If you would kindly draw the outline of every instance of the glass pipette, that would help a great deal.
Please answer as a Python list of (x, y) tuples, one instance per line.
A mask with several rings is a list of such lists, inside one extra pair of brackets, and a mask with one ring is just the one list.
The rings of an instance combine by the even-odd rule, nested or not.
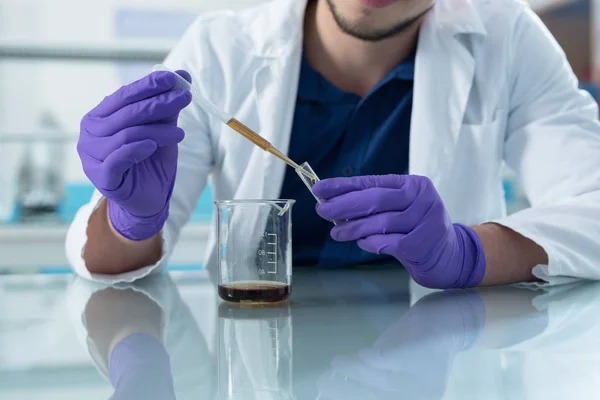
[(268, 141), (248, 127), (219, 108), (204, 96), (191, 84), (175, 71), (170, 69), (164, 65), (160, 64), (153, 68), (154, 71), (168, 71), (174, 73), (177, 78), (178, 82), (177, 86), (189, 90), (192, 94), (193, 102), (206, 111), (218, 117), (221, 121), (240, 134), (257, 146), (266, 151), (274, 155), (296, 170), (298, 172), (304, 175), (313, 182), (319, 180), (316, 176), (307, 171), (277, 149)]

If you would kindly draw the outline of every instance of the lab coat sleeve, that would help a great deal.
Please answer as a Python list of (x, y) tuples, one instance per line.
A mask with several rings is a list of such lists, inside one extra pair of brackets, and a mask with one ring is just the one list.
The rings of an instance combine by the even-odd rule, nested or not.
[(525, 9), (516, 24), (512, 41), (509, 89), (511, 91), (504, 154), (507, 165), (515, 170), (532, 207), (494, 222), (506, 226), (538, 243), (548, 254), (549, 264), (534, 267), (533, 274), (550, 284), (566, 283), (577, 279), (600, 279), (600, 128), (597, 105), (588, 93), (578, 89), (578, 82), (562, 50), (541, 21), (530, 9)]
[[(199, 197), (204, 189), (213, 164), (213, 154), (207, 115), (192, 104), (180, 113), (178, 124), (185, 132), (185, 138), (179, 145), (177, 177), (170, 204), (169, 217), (162, 231), (162, 256), (158, 263), (119, 275), (111, 275), (93, 274), (88, 271), (82, 256), (87, 240), (86, 231), (90, 216), (104, 198), (97, 190), (90, 201), (79, 210), (67, 233), (66, 244), (66, 254), (70, 264), (78, 275), (85, 278), (106, 283), (131, 282), (153, 273), (163, 270), (178, 240), (182, 228), (189, 220)], [(165, 65), (173, 69), (186, 69), (198, 83), (202, 74), (206, 73), (202, 60), (209, 58), (202, 53), (208, 53), (207, 49), (208, 43), (202, 39), (203, 29), (199, 18), (187, 31), (165, 61)]]

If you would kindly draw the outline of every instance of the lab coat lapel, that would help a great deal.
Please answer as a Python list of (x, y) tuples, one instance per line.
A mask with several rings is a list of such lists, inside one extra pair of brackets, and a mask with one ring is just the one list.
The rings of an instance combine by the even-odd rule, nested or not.
[[(257, 132), (283, 153), (287, 154), (291, 135), (301, 63), (304, 13), (307, 1), (283, 0), (270, 10), (273, 25), (268, 27), (262, 26), (252, 26), (240, 37), (240, 41), (250, 44), (249, 51), (255, 54), (257, 65), (253, 78), (252, 96), (258, 119), (256, 128)], [(274, 199), (279, 197), (287, 165), (273, 155), (255, 146), (252, 152), (247, 170), (236, 192), (235, 198), (269, 198)]]
[[(292, 46), (289, 54), (277, 60), (271, 60), (255, 74), (254, 87), (262, 136), (283, 153), (288, 154), (296, 102), (299, 75), (300, 71), (302, 45)], [(262, 150), (261, 163), (264, 167), (262, 195), (263, 198), (279, 198), (287, 166), (284, 162), (273, 155)]]
[(420, 31), (416, 58), (409, 166), (410, 173), (430, 177), (438, 189), (444, 185), (444, 173), (449, 170), (460, 131), (474, 77), (475, 61), (471, 52), (465, 44), (465, 40), (469, 40), (471, 34), (481, 34), (485, 35), (485, 31), (469, 0), (447, 0), (438, 2), (424, 23)]

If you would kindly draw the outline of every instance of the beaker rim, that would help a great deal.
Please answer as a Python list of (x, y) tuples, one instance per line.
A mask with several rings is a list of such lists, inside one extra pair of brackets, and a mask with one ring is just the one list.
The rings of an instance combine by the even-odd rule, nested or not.
[(213, 203), (217, 205), (225, 205), (248, 204), (264, 204), (266, 205), (275, 203), (276, 204), (289, 204), (289, 203), (293, 204), (297, 201), (293, 199), (234, 199), (232, 200), (215, 200)]

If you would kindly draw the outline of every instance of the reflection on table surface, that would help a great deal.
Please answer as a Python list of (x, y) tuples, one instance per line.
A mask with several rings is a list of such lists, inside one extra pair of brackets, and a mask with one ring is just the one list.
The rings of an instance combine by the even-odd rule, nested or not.
[[(219, 302), (211, 280), (199, 273), (164, 274), (130, 285), (109, 287), (74, 278), (51, 281), (42, 277), (25, 280), (6, 277), (0, 280), (0, 294), (6, 293), (9, 301), (2, 305), (4, 321), (0, 320), (0, 399), (48, 398), (48, 390), (35, 394), (32, 388), (51, 384), (39, 376), (43, 366), (56, 383), (55, 393), (63, 392), (63, 399), (87, 384), (86, 399), (398, 399), (507, 399), (592, 399), (598, 392), (596, 376), (600, 373), (600, 284), (588, 283), (545, 289), (511, 287), (427, 293), (410, 282), (405, 272), (397, 268), (367, 268), (326, 271), (303, 269), (295, 271), (291, 301), (274, 306), (251, 308)], [(80, 354), (81, 371), (93, 366), (98, 380), (86, 380), (64, 367), (66, 354)], [(31, 287), (49, 302), (45, 315), (30, 301), (15, 301)], [(78, 337), (59, 349), (49, 345), (71, 336)], [(20, 377), (29, 389), (28, 397), (16, 386)], [(48, 328), (52, 323), (62, 326), (62, 331)]]

